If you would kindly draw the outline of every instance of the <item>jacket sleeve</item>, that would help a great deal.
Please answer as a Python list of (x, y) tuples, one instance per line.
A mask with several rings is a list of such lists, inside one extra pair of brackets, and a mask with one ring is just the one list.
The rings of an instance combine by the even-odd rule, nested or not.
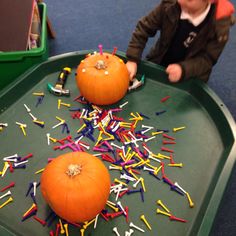
[(126, 54), (127, 59), (133, 61), (138, 62), (141, 60), (142, 54), (149, 37), (154, 37), (157, 31), (160, 30), (161, 24), (161, 19), (162, 3), (159, 5), (151, 11), (148, 15), (144, 17), (139, 20), (133, 33), (127, 49)]
[(211, 37), (206, 45), (207, 46), (195, 55), (179, 63), (181, 66), (183, 70), (183, 79), (185, 80), (194, 77), (202, 79), (205, 82), (207, 82), (209, 74), (211, 73), (212, 68), (217, 62), (228, 40), (231, 21), (228, 17), (218, 22), (216, 26), (216, 30), (215, 34)]

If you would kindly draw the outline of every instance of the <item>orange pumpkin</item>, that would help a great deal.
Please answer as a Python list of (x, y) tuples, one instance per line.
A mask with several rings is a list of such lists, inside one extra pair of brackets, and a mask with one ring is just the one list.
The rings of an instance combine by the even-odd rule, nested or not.
[(85, 99), (94, 104), (101, 105), (107, 105), (115, 103), (125, 96), (129, 85), (129, 74), (125, 64), (120, 58), (114, 55), (107, 53), (101, 53), (103, 54), (95, 53), (97, 54), (89, 55), (86, 59), (82, 60), (77, 69), (77, 74), (76, 78), (77, 84), (81, 94), (85, 97)]
[(70, 222), (84, 222), (93, 219), (104, 207), (109, 196), (110, 188), (110, 178), (109, 173), (102, 161), (88, 153), (82, 152), (72, 152), (59, 156), (47, 165), (41, 177), (41, 191), (44, 198), (54, 212), (60, 217)]

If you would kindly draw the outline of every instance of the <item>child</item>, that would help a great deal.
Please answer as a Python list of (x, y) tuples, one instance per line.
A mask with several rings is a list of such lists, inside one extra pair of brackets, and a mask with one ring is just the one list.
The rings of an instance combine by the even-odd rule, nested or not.
[(159, 39), (151, 49), (147, 56), (147, 60), (166, 67), (166, 71), (169, 81), (173, 83), (195, 77), (207, 82), (213, 66), (215, 65), (228, 40), (230, 26), (234, 24), (235, 18), (233, 17), (234, 9), (233, 5), (227, 0), (216, 0), (216, 3), (212, 3), (211, 0), (163, 0), (160, 4), (146, 16), (140, 19), (133, 34), (127, 50), (126, 55), (128, 60), (126, 64), (128, 70), (130, 74), (131, 81), (137, 72), (137, 64), (141, 59), (143, 50), (149, 37), (154, 37), (158, 30), (161, 33)]

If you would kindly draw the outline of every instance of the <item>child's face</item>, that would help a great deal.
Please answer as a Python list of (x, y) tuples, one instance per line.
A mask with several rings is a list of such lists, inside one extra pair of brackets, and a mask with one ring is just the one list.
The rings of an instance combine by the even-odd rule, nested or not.
[(208, 2), (208, 0), (178, 0), (178, 2), (180, 5), (182, 10), (189, 13), (189, 14), (193, 14), (198, 12), (205, 8), (207, 6)]

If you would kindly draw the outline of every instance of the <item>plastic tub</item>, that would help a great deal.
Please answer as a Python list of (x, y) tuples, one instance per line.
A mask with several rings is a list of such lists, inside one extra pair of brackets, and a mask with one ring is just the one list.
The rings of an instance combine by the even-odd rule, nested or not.
[(47, 15), (46, 4), (42, 3), (38, 4), (41, 17), (41, 23), (42, 27), (41, 30), (41, 35), (40, 46), (37, 48), (26, 51), (4, 52), (0, 52), (0, 90), (1, 90), (8, 85), (14, 81), (18, 77), (31, 67), (40, 63), (48, 58), (48, 51), (47, 32), (46, 21)]

